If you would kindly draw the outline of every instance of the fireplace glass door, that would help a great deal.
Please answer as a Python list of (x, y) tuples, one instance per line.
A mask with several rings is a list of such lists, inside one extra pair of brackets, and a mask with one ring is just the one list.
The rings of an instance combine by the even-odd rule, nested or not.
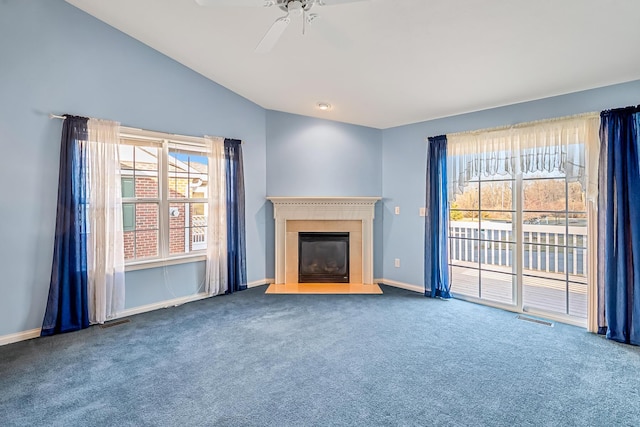
[(299, 283), (349, 283), (349, 232), (299, 232), (299, 241), (298, 256), (299, 262)]

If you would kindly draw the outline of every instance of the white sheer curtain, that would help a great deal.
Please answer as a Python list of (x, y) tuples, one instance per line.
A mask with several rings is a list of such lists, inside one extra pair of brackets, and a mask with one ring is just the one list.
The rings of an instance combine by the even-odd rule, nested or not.
[(227, 257), (227, 231), (225, 162), (224, 149), (224, 139), (217, 137), (205, 137), (211, 148), (209, 152), (208, 187), (207, 261), (205, 287), (205, 291), (210, 295), (224, 294), (228, 288)]
[(479, 176), (511, 175), (519, 171), (524, 173), (562, 171), (571, 180), (580, 182), (587, 191), (587, 195), (593, 198), (597, 193), (597, 173), (587, 174), (587, 169), (597, 168), (597, 158), (585, 152), (598, 153), (599, 116), (596, 112), (583, 115), (523, 124), (507, 128), (447, 135), (448, 143), (448, 181), (450, 199), (463, 192), (465, 186), (471, 178)]
[(87, 249), (89, 318), (91, 323), (103, 323), (124, 310), (124, 299), (125, 291), (123, 229), (119, 152), (120, 125), (116, 122), (89, 118), (87, 147), (89, 195), (87, 215), (88, 228)]
[(587, 125), (588, 131), (586, 142), (586, 153), (587, 183), (586, 188), (588, 228), (587, 231), (588, 247), (592, 249), (588, 251), (588, 266), (587, 270), (588, 286), (588, 293), (587, 297), (588, 305), (587, 322), (588, 320), (587, 328), (589, 332), (598, 333), (598, 297), (597, 293), (598, 257), (598, 199), (599, 177), (600, 139), (599, 135), (600, 123), (600, 114), (596, 117), (589, 117)]

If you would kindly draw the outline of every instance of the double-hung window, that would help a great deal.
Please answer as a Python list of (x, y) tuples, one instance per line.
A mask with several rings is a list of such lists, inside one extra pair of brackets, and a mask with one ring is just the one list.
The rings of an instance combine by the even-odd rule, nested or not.
[(120, 141), (120, 161), (122, 193), (125, 261), (129, 264), (142, 264), (155, 261), (169, 261), (192, 256), (204, 255), (207, 247), (208, 193), (208, 148), (203, 138), (178, 137), (154, 132), (123, 128)]

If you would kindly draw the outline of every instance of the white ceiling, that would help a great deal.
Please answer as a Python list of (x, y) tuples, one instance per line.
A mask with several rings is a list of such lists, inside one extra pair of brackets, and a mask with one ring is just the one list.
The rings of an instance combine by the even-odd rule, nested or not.
[[(382, 129), (442, 117), (628, 81), (640, 79), (640, 0), (371, 0), (328, 6), (313, 6), (320, 18), (307, 27), (307, 32), (303, 37), (300, 19), (292, 21), (275, 48), (269, 54), (257, 54), (253, 50), (273, 21), (284, 14), (279, 8), (213, 6), (201, 7), (192, 0), (65, 0), (81, 9), (216, 82), (268, 109), (334, 120)], [(315, 106), (320, 100), (332, 104), (331, 112), (319, 111)]]

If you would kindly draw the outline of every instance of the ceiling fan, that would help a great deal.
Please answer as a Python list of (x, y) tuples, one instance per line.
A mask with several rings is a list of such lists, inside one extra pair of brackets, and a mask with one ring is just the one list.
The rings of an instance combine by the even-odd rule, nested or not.
[(194, 0), (201, 6), (244, 6), (267, 7), (277, 6), (287, 14), (275, 20), (271, 26), (257, 46), (255, 50), (258, 53), (267, 53), (274, 47), (293, 18), (302, 17), (302, 32), (304, 35), (306, 24), (312, 23), (318, 16), (318, 14), (309, 12), (315, 5), (322, 6), (330, 6), (369, 0)]

